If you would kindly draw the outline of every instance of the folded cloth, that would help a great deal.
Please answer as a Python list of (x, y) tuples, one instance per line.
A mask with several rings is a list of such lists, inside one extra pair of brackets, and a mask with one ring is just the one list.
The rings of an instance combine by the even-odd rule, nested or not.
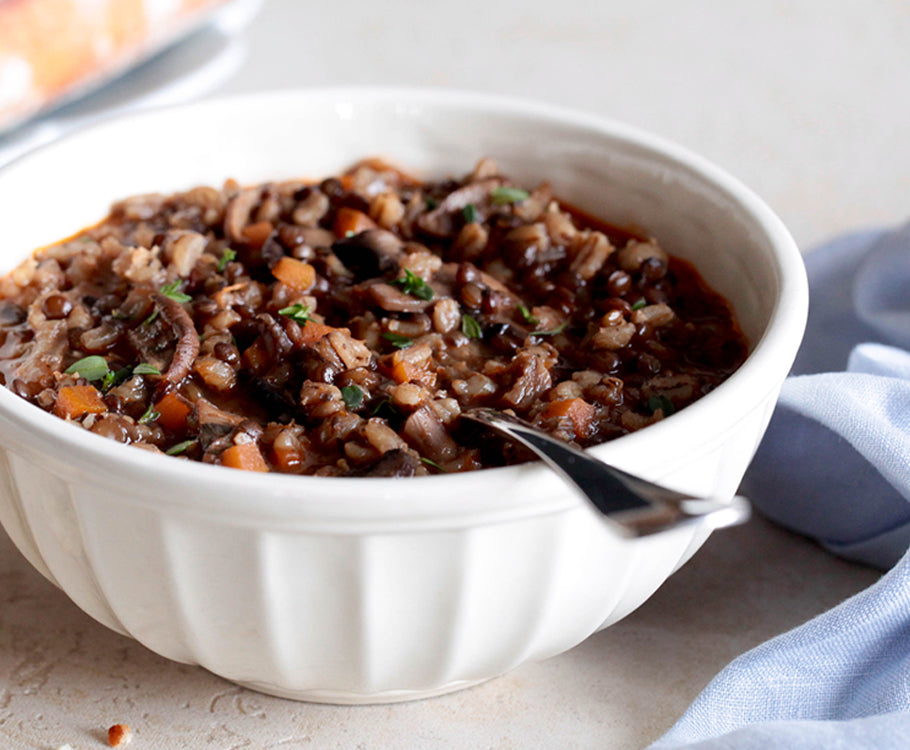
[(812, 537), (839, 555), (884, 569), (893, 566), (910, 544), (910, 353), (898, 347), (910, 348), (910, 224), (894, 232), (859, 234), (840, 239), (810, 253), (806, 259), (810, 288), (810, 310), (805, 339), (764, 439), (743, 485), (758, 510), (785, 527)]
[(758, 510), (782, 525), (813, 538), (836, 554), (883, 569), (895, 566), (878, 583), (819, 617), (744, 654), (718, 674), (672, 729), (650, 750), (723, 750), (838, 748), (885, 750), (910, 747), (910, 411), (910, 299), (910, 227), (890, 232), (864, 232), (840, 238), (806, 255), (810, 289), (810, 310), (805, 340), (743, 487)]
[(870, 588), (806, 624), (765, 643), (733, 661), (709, 685), (678, 722), (651, 750), (764, 750), (783, 748), (790, 750), (892, 750), (905, 750), (910, 744), (910, 552), (890, 572)]

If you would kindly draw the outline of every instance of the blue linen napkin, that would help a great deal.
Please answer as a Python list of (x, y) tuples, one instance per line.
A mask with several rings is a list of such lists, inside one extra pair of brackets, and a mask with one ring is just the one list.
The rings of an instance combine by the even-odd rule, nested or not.
[(650, 750), (871, 749), (910, 748), (910, 411), (910, 231), (910, 224), (892, 232), (864, 232), (842, 237), (806, 255), (810, 289), (810, 309), (806, 337), (764, 439), (743, 485), (758, 510), (786, 527), (810, 537), (840, 556), (890, 571), (872, 587), (805, 624), (740, 656), (718, 674), (672, 729), (652, 746)]

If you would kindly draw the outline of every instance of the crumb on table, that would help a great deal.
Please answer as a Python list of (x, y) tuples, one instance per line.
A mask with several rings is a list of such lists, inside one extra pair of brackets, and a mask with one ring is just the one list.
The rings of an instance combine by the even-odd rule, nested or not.
[(108, 729), (108, 744), (112, 747), (124, 747), (130, 742), (132, 734), (129, 725), (119, 723), (112, 726)]

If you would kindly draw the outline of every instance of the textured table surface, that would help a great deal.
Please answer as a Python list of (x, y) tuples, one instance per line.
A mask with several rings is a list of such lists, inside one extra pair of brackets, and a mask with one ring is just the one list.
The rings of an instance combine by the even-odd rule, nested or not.
[[(746, 182), (773, 206), (805, 249), (842, 231), (905, 221), (910, 191), (910, 100), (906, 95), (906, 71), (910, 69), (910, 6), (900, 0), (790, 3), (777, 0), (611, 3), (478, 2), (440, 3), (268, 0), (243, 37), (248, 62), (218, 89), (224, 93), (297, 86), (352, 84), (435, 85), (533, 97), (622, 119), (684, 144), (713, 160)], [(125, 721), (135, 729), (134, 748), (642, 748), (668, 728), (713, 675), (737, 654), (837, 603), (877, 579), (876, 572), (836, 560), (806, 541), (756, 518), (747, 526), (718, 534), (640, 610), (562, 656), (524, 667), (475, 688), (435, 699), (391, 706), (343, 707), (299, 704), (246, 691), (196, 668), (169, 662), (95, 623), (30, 568), (0, 531), (0, 746), (14, 748), (103, 747), (107, 725)]]

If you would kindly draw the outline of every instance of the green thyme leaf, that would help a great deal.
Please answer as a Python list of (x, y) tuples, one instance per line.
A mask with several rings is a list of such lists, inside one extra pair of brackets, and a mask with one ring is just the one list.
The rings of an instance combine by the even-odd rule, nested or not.
[(178, 455), (184, 452), (197, 441), (195, 439), (189, 439), (175, 444), (167, 449), (166, 448), (165, 454), (173, 456)]
[(405, 269), (405, 276), (394, 280), (392, 283), (401, 287), (402, 291), (416, 298), (428, 301), (433, 299), (435, 294), (433, 288), (420, 277), (415, 274), (409, 269)]
[(519, 305), (518, 308), (521, 315), (524, 320), (529, 324), (533, 326), (537, 326), (540, 322), (538, 318), (535, 317), (527, 307), (523, 305)]
[(553, 336), (557, 335), (563, 331), (566, 327), (568, 323), (568, 320), (561, 322), (561, 324), (553, 329), (545, 331), (533, 331), (531, 335), (538, 336)]
[(446, 470), (434, 461), (425, 457), (421, 456), (421, 461), (425, 464), (443, 473), (447, 473)]
[(493, 203), (497, 205), (503, 205), (515, 203), (523, 201), (529, 198), (530, 194), (524, 190), (519, 188), (504, 186), (491, 189), (490, 196)]
[(386, 398), (377, 404), (372, 413), (371, 416), (380, 418), (391, 419), (398, 415), (398, 411), (390, 399)]
[(107, 362), (103, 357), (96, 355), (92, 355), (79, 360), (64, 371), (68, 374), (76, 374), (88, 381), (103, 380), (110, 370)]
[(409, 347), (413, 344), (413, 340), (403, 335), (392, 332), (386, 332), (381, 335), (396, 347), (402, 349)]
[(302, 303), (296, 303), (278, 311), (280, 315), (288, 317), (299, 323), (304, 324), (310, 320), (310, 315), (312, 312), (312, 307), (303, 305)]
[(149, 405), (149, 406), (143, 415), (139, 418), (138, 423), (143, 424), (157, 420), (160, 416), (159, 412), (155, 410), (153, 405)]
[(644, 298), (639, 298), (631, 307), (632, 311), (638, 310), (643, 308), (648, 304)]
[(125, 381), (130, 376), (131, 372), (130, 367), (125, 367), (115, 371), (109, 371), (104, 377), (102, 381), (102, 390), (105, 392)]
[(134, 375), (160, 375), (161, 373), (157, 367), (147, 363), (140, 363), (133, 368), (132, 373)]
[(462, 211), (464, 219), (467, 224), (478, 223), (478, 212), (476, 206), (472, 203), (465, 206)]
[(176, 280), (161, 287), (160, 292), (163, 295), (179, 303), (185, 303), (191, 301), (192, 297), (180, 291), (181, 280)]
[(427, 197), (425, 200), (426, 211), (431, 211), (435, 209), (438, 205), (437, 201), (431, 197)]
[(482, 329), (478, 321), (468, 314), (463, 314), (461, 322), (461, 330), (468, 338), (477, 339), (482, 338)]
[(217, 267), (217, 272), (223, 272), (227, 265), (236, 258), (236, 251), (231, 248), (225, 248), (219, 261)]
[(348, 385), (341, 388), (341, 392), (342, 398), (348, 410), (354, 411), (363, 404), (364, 398), (364, 394), (361, 388), (356, 385)]
[(674, 413), (675, 407), (668, 397), (664, 395), (654, 395), (649, 398), (647, 402), (647, 406), (652, 415), (660, 409), (665, 417), (669, 416)]

